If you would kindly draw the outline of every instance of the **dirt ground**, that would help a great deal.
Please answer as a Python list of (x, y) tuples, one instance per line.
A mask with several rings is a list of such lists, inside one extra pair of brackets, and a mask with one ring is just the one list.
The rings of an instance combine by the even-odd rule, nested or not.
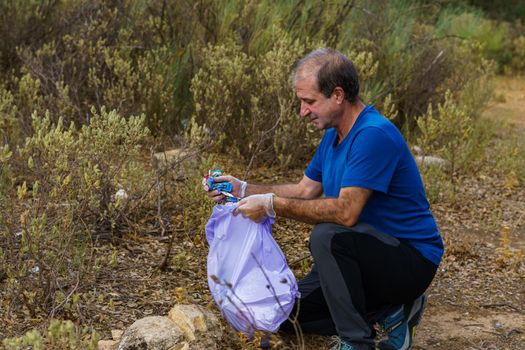
[[(429, 307), (418, 331), (415, 349), (525, 349), (525, 270), (521, 269), (497, 269), (498, 251), (503, 226), (508, 226), (512, 230), (511, 246), (517, 250), (525, 251), (525, 192), (523, 188), (511, 194), (497, 185), (498, 179), (489, 179), (489, 175), (479, 174), (476, 182), (464, 189), (466, 199), (470, 198), (478, 204), (467, 203), (458, 210), (442, 207), (433, 208), (448, 245), (448, 249), (445, 259), (429, 292)], [(525, 79), (521, 77), (499, 77), (496, 81), (496, 98), (484, 113), (483, 117), (513, 125), (525, 137)], [(499, 225), (485, 221), (487, 209), (493, 213), (503, 210), (503, 219)], [(499, 205), (492, 207), (486, 203), (488, 198), (499, 200)]]

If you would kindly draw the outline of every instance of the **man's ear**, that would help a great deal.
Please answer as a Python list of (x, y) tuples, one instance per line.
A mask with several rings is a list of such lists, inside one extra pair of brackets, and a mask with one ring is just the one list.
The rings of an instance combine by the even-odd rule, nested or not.
[(344, 102), (345, 98), (345, 94), (344, 90), (340, 87), (335, 87), (332, 94), (334, 95), (338, 104), (342, 104)]

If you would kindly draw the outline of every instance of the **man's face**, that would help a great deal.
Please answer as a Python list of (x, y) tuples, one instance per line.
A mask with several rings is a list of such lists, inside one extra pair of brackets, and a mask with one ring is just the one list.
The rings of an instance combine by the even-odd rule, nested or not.
[(337, 126), (337, 125), (341, 112), (340, 104), (337, 103), (335, 94), (333, 94), (329, 97), (327, 97), (321, 93), (318, 89), (315, 75), (310, 75), (306, 76), (300, 77), (296, 80), (295, 86), (296, 94), (300, 101), (300, 116), (309, 119), (317, 129), (326, 129)]

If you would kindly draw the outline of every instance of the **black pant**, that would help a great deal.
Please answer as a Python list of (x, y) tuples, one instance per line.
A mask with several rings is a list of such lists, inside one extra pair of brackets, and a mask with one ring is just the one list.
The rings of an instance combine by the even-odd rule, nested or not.
[[(371, 324), (382, 316), (403, 304), (411, 302), (426, 291), (434, 276), (437, 266), (421, 255), (419, 251), (406, 242), (378, 231), (366, 224), (358, 224), (352, 227), (347, 227), (330, 223), (315, 225), (310, 238), (310, 250), (314, 259), (314, 265), (310, 273), (298, 283), (300, 293), (298, 321), (303, 331), (326, 335), (337, 334), (347, 340), (358, 343), (372, 343), (375, 335)], [(293, 328), (287, 320), (280, 329), (288, 332)]]

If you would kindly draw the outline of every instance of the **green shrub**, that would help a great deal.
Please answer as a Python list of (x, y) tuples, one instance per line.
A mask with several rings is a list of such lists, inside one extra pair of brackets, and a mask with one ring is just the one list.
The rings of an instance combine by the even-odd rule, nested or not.
[(442, 11), (436, 26), (437, 35), (445, 35), (456, 36), (463, 39), (474, 39), (483, 45), (483, 49), (488, 53), (495, 53), (503, 49), (508, 33), (509, 28), (503, 23), (499, 24), (484, 18), (482, 12), (470, 12), (463, 9), (457, 9), (449, 8)]
[[(73, 124), (66, 128), (60, 119), (55, 125), (48, 114), (43, 118), (33, 114), (34, 135), (27, 138), (23, 146), (14, 151), (10, 161), (16, 188), (6, 194), (8, 200), (2, 209), (3, 224), (0, 229), (6, 282), (6, 289), (12, 310), (22, 308), (34, 317), (42, 312), (53, 315), (60, 313), (71, 300), (71, 296), (81, 285), (88, 286), (98, 263), (92, 251), (92, 239), (112, 238), (125, 220), (134, 221), (131, 203), (144, 197), (153, 176), (141, 161), (143, 146), (149, 135), (144, 116), (124, 119), (114, 111), (107, 113), (103, 108), (98, 114), (93, 109), (89, 125), (85, 125), (78, 131)], [(127, 196), (117, 197), (116, 192), (120, 189), (127, 192)], [(9, 154), (4, 152), (2, 164)]]
[(417, 122), (420, 130), (420, 135), (417, 140), (417, 144), (421, 147), (425, 155), (431, 155), (443, 158), (447, 163), (448, 168), (447, 173), (453, 184), (453, 194), (455, 194), (455, 186), (457, 182), (457, 172), (465, 162), (467, 144), (471, 138), (473, 130), (472, 125), (472, 119), (466, 112), (454, 99), (451, 93), (447, 91), (445, 95), (445, 102), (436, 106), (435, 110), (430, 104), (425, 116), (419, 118)]
[(42, 333), (35, 329), (26, 332), (23, 336), (3, 339), (2, 343), (5, 350), (20, 350), (29, 348), (35, 350), (60, 350), (64, 349), (79, 350), (94, 350), (98, 348), (97, 344), (99, 337), (97, 333), (87, 328), (80, 330), (70, 321), (51, 320), (47, 333)]
[(251, 57), (242, 51), (241, 47), (233, 42), (208, 48), (203, 55), (205, 59), (202, 63), (202, 67), (193, 78), (191, 88), (195, 104), (194, 127), (207, 127), (209, 139), (225, 152), (230, 147), (246, 160), (255, 159), (259, 162), (271, 160), (276, 155), (282, 165), (289, 164), (292, 159), (303, 156), (313, 149), (315, 136), (308, 132), (306, 123), (300, 120), (295, 111), (296, 102), (289, 78), (291, 66), (305, 51), (305, 46), (293, 41), (281, 31), (275, 30), (275, 44), (266, 54), (256, 57)]
[(139, 49), (141, 44), (136, 39), (132, 29), (121, 23), (123, 19), (116, 8), (106, 7), (101, 5), (93, 18), (78, 28), (78, 32), (65, 34), (56, 41), (47, 42), (35, 51), (28, 49), (19, 50), (25, 64), (24, 68), (33, 79), (38, 78), (41, 86), (38, 91), (44, 98), (44, 106), (37, 111), (51, 110), (52, 115), (64, 116), (66, 122), (74, 121), (78, 124), (84, 124), (90, 107), (94, 105), (99, 109), (103, 106), (116, 110), (125, 117), (138, 113), (147, 113), (149, 126), (156, 130), (176, 124), (172, 88), (176, 74), (170, 61), (175, 62), (173, 52), (166, 46)]
[[(25, 137), (31, 135), (31, 115), (34, 110), (41, 114), (50, 109), (52, 116), (62, 116), (65, 122), (74, 121), (79, 125), (84, 123), (92, 105), (116, 110), (125, 117), (145, 112), (148, 125), (154, 132), (181, 135), (187, 133), (191, 124), (208, 125), (225, 122), (203, 120), (203, 101), (220, 109), (231, 108), (225, 115), (237, 114), (245, 128), (241, 129), (258, 141), (241, 154), (246, 159), (251, 159), (253, 154), (283, 148), (283, 136), (277, 129), (268, 133), (263, 133), (274, 125), (275, 118), (256, 119), (257, 109), (266, 112), (267, 105), (255, 91), (264, 87), (258, 80), (265, 66), (264, 57), (278, 46), (284, 68), (280, 66), (277, 75), (287, 74), (294, 61), (309, 49), (321, 46), (333, 46), (343, 52), (367, 53), (377, 64), (374, 76), (364, 85), (363, 96), (367, 101), (383, 109), (384, 100), (398, 127), (415, 127), (414, 116), (422, 114), (428, 104), (442, 103), (446, 89), (456, 94), (484, 73), (472, 68), (487, 51), (499, 49), (505, 29), (494, 25), (475, 12), (461, 13), (450, 10), (427, 10), (416, 1), (407, 0), (367, 2), (319, 2), (314, 0), (282, 2), (226, 0), (219, 1), (199, 0), (193, 3), (152, 0), (133, 2), (123, 0), (115, 3), (96, 1), (88, 5), (75, 1), (47, 5), (54, 11), (44, 11), (47, 17), (42, 25), (49, 25), (50, 17), (56, 22), (41, 40), (27, 46), (22, 39), (14, 44), (20, 64), (7, 74), (8, 89), (14, 97), (8, 108), (15, 111)], [(311, 133), (282, 110), (274, 113), (281, 116), (283, 129), (305, 136), (304, 140), (289, 137), (307, 146), (312, 142)], [(215, 74), (228, 74), (226, 96), (219, 94), (195, 98), (195, 94), (204, 90), (202, 79), (211, 77), (209, 91), (219, 84)], [(446, 36), (457, 27), (466, 37), (467, 42), (484, 42), (483, 49), (470, 52), (461, 49), (459, 40)], [(279, 151), (279, 163), (288, 164), (299, 155)], [(276, 92), (283, 101), (288, 99), (288, 83), (279, 77), (282, 91)], [(223, 59), (212, 64), (209, 54), (222, 55)], [(262, 143), (254, 130), (264, 134)], [(20, 5), (19, 13), (29, 12)], [(18, 26), (30, 25), (25, 19)], [(200, 80), (202, 85), (189, 91)], [(228, 100), (224, 107), (221, 101), (224, 96)], [(226, 138), (227, 146), (236, 143)], [(252, 92), (244, 91), (249, 85)], [(9, 1), (11, 7), (19, 6)], [(276, 43), (281, 38), (286, 42)]]
[(510, 63), (511, 69), (518, 71), (525, 71), (525, 35), (521, 35), (513, 40), (512, 45), (512, 59)]

